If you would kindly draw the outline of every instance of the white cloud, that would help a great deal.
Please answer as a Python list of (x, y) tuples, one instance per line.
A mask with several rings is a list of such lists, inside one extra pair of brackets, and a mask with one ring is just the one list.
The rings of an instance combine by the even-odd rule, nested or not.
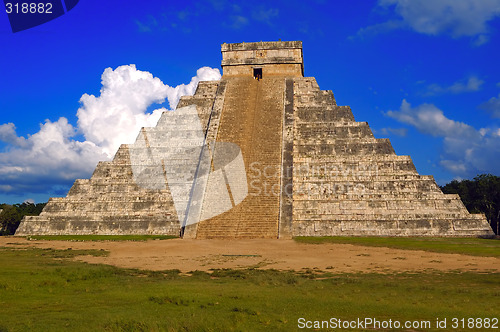
[(455, 83), (451, 86), (446, 89), (450, 91), (450, 92), (455, 93), (467, 92), (478, 91), (484, 82), (476, 77), (470, 77), (467, 82), (468, 83), (464, 84), (461, 82), (457, 82)]
[(403, 137), (407, 135), (408, 129), (404, 128), (383, 128), (378, 131), (378, 133), (381, 135), (389, 136), (390, 135), (401, 136)]
[(433, 95), (437, 94), (450, 93), (457, 94), (467, 92), (472, 92), (480, 90), (481, 86), (484, 82), (484, 81), (476, 77), (472, 76), (465, 83), (465, 80), (461, 80), (454, 83), (452, 85), (443, 87), (437, 84), (432, 84), (427, 87), (428, 90), (427, 95)]
[(140, 32), (150, 32), (154, 29), (158, 27), (158, 22), (154, 16), (149, 15), (147, 21), (143, 22), (140, 21), (136, 19), (135, 22)]
[(245, 17), (240, 15), (231, 15), (230, 18), (231, 24), (230, 22), (230, 27), (234, 29), (240, 29), (248, 25), (249, 21), (248, 18)]
[(279, 15), (279, 10), (275, 8), (262, 8), (262, 7), (257, 10), (252, 11), (252, 17), (254, 20), (263, 22), (270, 25), (272, 24), (272, 20)]
[(467, 124), (449, 119), (444, 115), (442, 111), (432, 104), (422, 104), (414, 108), (404, 99), (398, 111), (389, 111), (384, 114), (406, 124), (412, 125), (422, 133), (438, 137), (443, 137), (443, 149), (440, 164), (449, 171), (456, 175), (468, 177), (474, 176), (480, 173), (492, 173), (496, 174), (500, 173), (500, 165), (497, 158), (500, 154), (500, 143), (499, 128), (482, 128), (478, 130)]
[(219, 80), (221, 77), (219, 70), (208, 67), (203, 67), (197, 70), (197, 75), (192, 78), (189, 84), (186, 85), (184, 84), (179, 85), (174, 88), (168, 86), (168, 93), (167, 98), (172, 109), (176, 107), (179, 100), (182, 96), (187, 95), (193, 95), (197, 87), (199, 81), (208, 81)]
[(17, 193), (30, 190), (36, 192), (47, 186), (46, 181), (51, 183), (48, 187), (60, 185), (65, 182), (72, 180), (83, 174), (89, 174), (99, 159), (107, 158), (94, 143), (87, 141), (82, 142), (71, 139), (76, 135), (76, 129), (62, 116), (57, 122), (47, 121), (40, 125), (40, 130), (27, 138), (20, 137), (17, 139), (24, 139), (26, 144), (22, 146), (12, 147), (0, 154), (0, 185), (5, 186), (3, 191)]
[[(189, 84), (170, 87), (148, 72), (137, 70), (135, 65), (119, 66), (114, 70), (107, 68), (102, 75), (102, 87), (99, 96), (84, 94), (81, 99), (82, 106), (77, 110), (78, 126), (74, 127), (63, 116), (54, 122), (47, 120), (41, 126), (37, 133), (23, 137), (17, 136), (14, 123), (0, 124), (0, 141), (7, 143), (6, 149), (0, 153), (0, 191), (13, 193), (48, 192), (58, 186), (67, 186), (77, 177), (89, 177), (98, 161), (111, 159), (121, 143), (132, 143), (141, 127), (155, 125), (165, 108), (161, 108), (148, 113), (147, 109), (152, 105), (164, 102), (166, 98), (174, 109), (181, 95), (193, 95), (200, 80), (220, 80), (220, 70), (207, 67), (200, 68)], [(85, 141), (76, 140), (79, 134), (84, 134)]]
[[(405, 25), (403, 21), (399, 20), (390, 20), (385, 22), (376, 24), (359, 29), (356, 35), (357, 37), (361, 37), (375, 35), (388, 32), (394, 30), (399, 29), (405, 27)], [(354, 39), (354, 37), (350, 35), (349, 39)]]
[(154, 126), (165, 109), (161, 108), (149, 113), (144, 112), (150, 105), (164, 102), (167, 98), (171, 109), (175, 108), (181, 96), (186, 95), (193, 95), (200, 80), (204, 81), (217, 80), (221, 78), (219, 70), (206, 67), (198, 69), (197, 74), (188, 85), (183, 84), (173, 87), (166, 85), (158, 78), (153, 77), (152, 73), (137, 70), (135, 65), (117, 67), (114, 71), (108, 67), (102, 75), (102, 86), (99, 97), (85, 94), (79, 99), (83, 106), (77, 111), (79, 129), (87, 140), (97, 144), (110, 158), (121, 144), (128, 144), (133, 142), (140, 128), (144, 126)]
[(19, 147), (24, 147), (28, 144), (26, 139), (23, 137), (18, 137), (16, 133), (16, 128), (14, 124), (12, 123), (8, 123), (0, 125), (0, 141)]
[(473, 41), (473, 45), (476, 46), (480, 46), (487, 43), (489, 40), (490, 39), (489, 36), (483, 34), (478, 36)]
[(474, 44), (477, 46), (487, 42), (489, 30), (488, 22), (500, 15), (500, 0), (422, 0), (418, 1), (408, 0), (379, 0), (378, 5), (386, 8), (393, 7), (398, 19), (392, 19), (385, 23), (378, 24), (365, 28), (359, 30), (358, 35), (367, 32), (383, 32), (403, 27), (405, 26), (419, 33), (430, 35), (439, 35), (444, 34), (449, 35), (455, 38), (466, 36), (475, 38)]
[(435, 136), (452, 137), (456, 136), (461, 137), (470, 137), (476, 135), (476, 130), (472, 127), (464, 123), (451, 120), (445, 117), (442, 111), (432, 104), (423, 104), (413, 109), (410, 104), (405, 100), (403, 100), (399, 111), (389, 111), (384, 114), (399, 121), (413, 126), (423, 133)]
[(150, 125), (159, 119), (162, 110), (158, 110), (149, 115), (145, 113), (146, 108), (153, 103), (162, 103), (168, 95), (169, 89), (159, 78), (154, 78), (151, 73), (141, 71), (136, 69), (135, 65), (117, 67), (114, 71), (108, 67), (102, 75), (102, 86), (99, 96), (84, 94), (80, 100), (82, 107), (77, 111), (78, 125), (86, 140), (92, 142), (98, 146), (110, 157), (114, 154), (120, 143), (131, 143), (130, 132), (137, 133), (141, 125)]
[(493, 118), (500, 118), (500, 95), (499, 93), (498, 97), (493, 97), (486, 102), (482, 103), (479, 107), (480, 108), (490, 112)]
[(467, 173), (467, 169), (464, 163), (459, 163), (458, 164), (456, 160), (441, 160), (440, 162), (441, 166), (442, 166), (449, 171), (454, 174), (463, 174)]
[(395, 5), (395, 10), (411, 28), (418, 32), (431, 35), (435, 35), (443, 33), (448, 33), (455, 37), (466, 36), (472, 36), (487, 33), (488, 31), (486, 23), (495, 17), (500, 15), (500, 0), (423, 0), (419, 1), (403, 0), (380, 0), (379, 4), (383, 6)]
[(12, 186), (8, 185), (0, 185), (0, 191), (7, 192), (13, 191), (11, 190), (13, 189)]

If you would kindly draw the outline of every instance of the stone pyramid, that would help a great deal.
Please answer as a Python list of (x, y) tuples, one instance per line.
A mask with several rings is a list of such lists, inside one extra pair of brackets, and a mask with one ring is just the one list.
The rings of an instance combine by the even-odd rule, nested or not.
[(336, 105), (332, 91), (320, 89), (314, 78), (303, 76), (302, 42), (285, 42), (222, 44), (222, 80), (200, 83), (194, 96), (182, 97), (175, 112), (165, 112), (155, 128), (142, 128), (134, 144), (121, 146), (111, 162), (99, 162), (90, 180), (76, 180), (65, 198), (52, 198), (39, 217), (25, 217), (15, 235), (42, 234), (154, 234), (181, 235), (191, 238), (286, 238), (300, 236), (493, 236), (492, 231), (484, 215), (469, 214), (458, 195), (443, 195), (432, 176), (418, 175), (410, 156), (397, 156), (388, 139), (375, 139), (367, 122), (356, 122), (350, 107)]

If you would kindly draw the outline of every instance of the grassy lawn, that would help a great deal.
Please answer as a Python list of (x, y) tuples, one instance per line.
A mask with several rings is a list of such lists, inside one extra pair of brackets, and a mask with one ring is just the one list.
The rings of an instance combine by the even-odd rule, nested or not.
[(302, 317), (308, 320), (328, 320), (333, 317), (348, 320), (367, 317), (373, 317), (382, 320), (428, 320), (435, 324), (436, 319), (479, 317), (500, 317), (500, 274), (454, 273), (374, 274), (320, 274), (310, 270), (299, 273), (268, 270), (216, 270), (209, 274), (197, 271), (183, 276), (176, 270), (159, 272), (143, 271), (70, 261), (66, 259), (80, 254), (106, 255), (102, 250), (62, 250), (23, 248), (0, 248), (0, 331), (274, 331), (296, 331), (298, 319)]
[(177, 236), (163, 235), (32, 235), (25, 238), (32, 240), (49, 240), (72, 241), (137, 241), (158, 240), (162, 240), (178, 238)]
[(317, 244), (334, 243), (360, 245), (367, 246), (384, 247), (411, 250), (421, 250), (444, 253), (453, 253), (478, 256), (500, 257), (500, 239), (464, 238), (431, 238), (417, 237), (413, 238), (381, 237), (295, 237), (294, 240), (300, 243)]

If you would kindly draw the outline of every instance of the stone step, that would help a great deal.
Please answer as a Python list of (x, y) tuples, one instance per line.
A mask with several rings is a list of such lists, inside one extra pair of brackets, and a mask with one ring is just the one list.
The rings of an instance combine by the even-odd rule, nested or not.
[(317, 106), (306, 105), (302, 106), (297, 106), (296, 115), (296, 121), (297, 125), (309, 124), (311, 125), (315, 124), (328, 123), (336, 123), (340, 126), (349, 126), (349, 124), (355, 121), (351, 108), (348, 106), (325, 105)]
[(350, 156), (359, 155), (359, 156), (366, 155), (395, 154), (393, 147), (388, 139), (373, 139), (373, 141), (356, 141), (354, 142), (350, 140), (337, 140), (332, 144), (302, 144), (298, 138), (295, 141), (294, 149), (297, 153), (308, 157), (328, 155), (346, 155)]
[(359, 139), (374, 138), (373, 134), (367, 124), (365, 123), (352, 122), (352, 124), (359, 124), (355, 126), (345, 125), (347, 126), (339, 126), (337, 122), (319, 122), (317, 123), (297, 123), (296, 130), (300, 138), (299, 142), (306, 144), (311, 144), (311, 142), (333, 142), (338, 139)]
[[(241, 149), (247, 170), (252, 162), (257, 162), (263, 167), (271, 167), (279, 169), (281, 160), (281, 127), (283, 112), (283, 99), (284, 79), (264, 79), (260, 81), (240, 78), (242, 79), (234, 79), (228, 83), (225, 97), (225, 104), (221, 117), (217, 140), (236, 143)], [(197, 226), (197, 238), (232, 237), (236, 238), (247, 237), (258, 237), (277, 238), (278, 234), (279, 197), (258, 195), (249, 188), (249, 195), (238, 205), (229, 211), (208, 220), (200, 222)], [(269, 180), (274, 184), (279, 185), (279, 178)]]

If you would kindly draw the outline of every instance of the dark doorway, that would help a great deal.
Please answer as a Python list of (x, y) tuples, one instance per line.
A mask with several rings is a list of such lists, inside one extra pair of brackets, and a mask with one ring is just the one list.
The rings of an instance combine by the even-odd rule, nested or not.
[(254, 68), (253, 71), (254, 78), (258, 80), (262, 79), (262, 68)]

